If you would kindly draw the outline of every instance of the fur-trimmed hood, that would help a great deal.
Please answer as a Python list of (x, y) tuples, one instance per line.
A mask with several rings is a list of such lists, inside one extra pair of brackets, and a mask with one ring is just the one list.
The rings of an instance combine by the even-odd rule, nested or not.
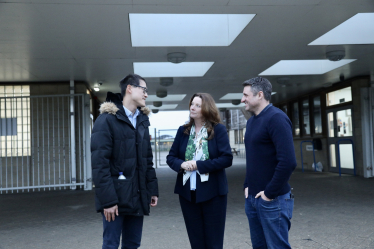
[[(107, 113), (114, 115), (116, 115), (116, 114), (119, 109), (117, 106), (117, 105), (112, 102), (104, 102), (104, 103), (100, 105), (100, 110), (99, 108), (100, 114)], [(149, 116), (149, 115), (151, 111), (148, 107), (143, 107), (139, 109), (141, 110), (140, 111), (144, 113), (145, 115)]]

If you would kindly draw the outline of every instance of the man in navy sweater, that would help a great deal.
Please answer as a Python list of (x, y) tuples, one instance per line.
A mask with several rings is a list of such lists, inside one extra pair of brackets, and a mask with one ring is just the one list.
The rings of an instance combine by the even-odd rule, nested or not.
[(266, 79), (261, 77), (257, 77), (248, 80), (243, 83), (244, 88), (241, 102), (245, 103), (245, 110), (253, 113), (253, 115), (247, 122), (245, 137), (246, 157), (246, 176), (244, 184), (244, 191), (246, 200), (245, 205), (245, 209), (249, 223), (252, 244), (253, 248), (291, 248), (288, 239), (288, 233), (291, 225), (290, 221), (292, 216), (294, 201), (290, 186), (288, 182), (291, 175), (296, 166), (296, 162), (292, 132), (292, 123), (284, 112), (270, 104), (272, 89), (272, 84)]

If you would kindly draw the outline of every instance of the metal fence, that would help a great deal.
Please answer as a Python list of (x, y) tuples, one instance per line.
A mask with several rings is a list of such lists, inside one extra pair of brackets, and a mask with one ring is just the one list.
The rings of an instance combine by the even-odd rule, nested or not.
[(0, 97), (0, 112), (1, 116), (0, 129), (1, 133), (0, 142), (0, 194), (8, 193), (68, 189), (74, 189), (78, 187), (86, 189), (92, 189), (90, 158), (90, 125), (89, 96), (84, 94), (71, 94), (67, 95), (32, 96), (14, 97)]
[(167, 166), (166, 160), (166, 156), (167, 156), (170, 150), (177, 132), (177, 129), (165, 129), (156, 131), (156, 128), (154, 131), (154, 137), (151, 141), (153, 149), (154, 157), (154, 163), (155, 167), (166, 166)]

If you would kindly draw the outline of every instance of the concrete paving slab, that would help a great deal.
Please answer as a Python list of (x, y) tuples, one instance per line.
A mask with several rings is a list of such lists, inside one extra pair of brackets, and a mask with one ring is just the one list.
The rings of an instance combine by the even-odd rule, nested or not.
[[(302, 173), (296, 170), (290, 180), (295, 197), (295, 204), (290, 235), (291, 248), (374, 248), (374, 179), (367, 179), (345, 175), (340, 178), (337, 174), (308, 172)], [(101, 248), (102, 238), (102, 224), (101, 215), (96, 213), (94, 209), (94, 191), (57, 191), (11, 194), (0, 195), (0, 249), (16, 249), (36, 248), (40, 249), (93, 248)], [(190, 247), (177, 195), (173, 194), (176, 173), (168, 168), (160, 168), (156, 170), (159, 180), (160, 196), (159, 205), (151, 210), (151, 215), (145, 218), (142, 243), (141, 248), (163, 249), (168, 248), (186, 249)], [(224, 248), (233, 249), (243, 249), (252, 248), (250, 239), (248, 223), (244, 210), (244, 199), (242, 189), (245, 172), (245, 159), (235, 158), (234, 165), (227, 170), (229, 186), (228, 204)]]

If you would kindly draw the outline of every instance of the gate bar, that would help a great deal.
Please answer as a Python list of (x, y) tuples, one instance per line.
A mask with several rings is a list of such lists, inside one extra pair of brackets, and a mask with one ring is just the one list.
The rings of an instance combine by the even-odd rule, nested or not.
[(5, 190), (12, 190), (25, 189), (29, 189), (46, 188), (55, 187), (78, 186), (84, 186), (84, 183), (77, 183), (73, 184), (65, 184), (51, 185), (47, 185), (33, 186), (17, 187), (5, 188), (1, 189), (2, 191)]
[[(75, 140), (75, 107), (74, 98), (72, 95), (70, 98), (70, 127), (71, 131), (70, 136), (71, 134), (70, 142), (71, 170), (71, 183), (74, 184), (76, 183), (76, 158), (75, 151), (76, 147)], [(70, 94), (74, 94), (74, 80), (70, 80)], [(74, 190), (77, 188), (73, 185), (70, 189)]]
[(158, 167), (157, 158), (157, 141), (156, 137), (157, 133), (156, 132), (156, 128), (154, 128), (154, 141), (155, 155), (155, 160), (156, 168)]

